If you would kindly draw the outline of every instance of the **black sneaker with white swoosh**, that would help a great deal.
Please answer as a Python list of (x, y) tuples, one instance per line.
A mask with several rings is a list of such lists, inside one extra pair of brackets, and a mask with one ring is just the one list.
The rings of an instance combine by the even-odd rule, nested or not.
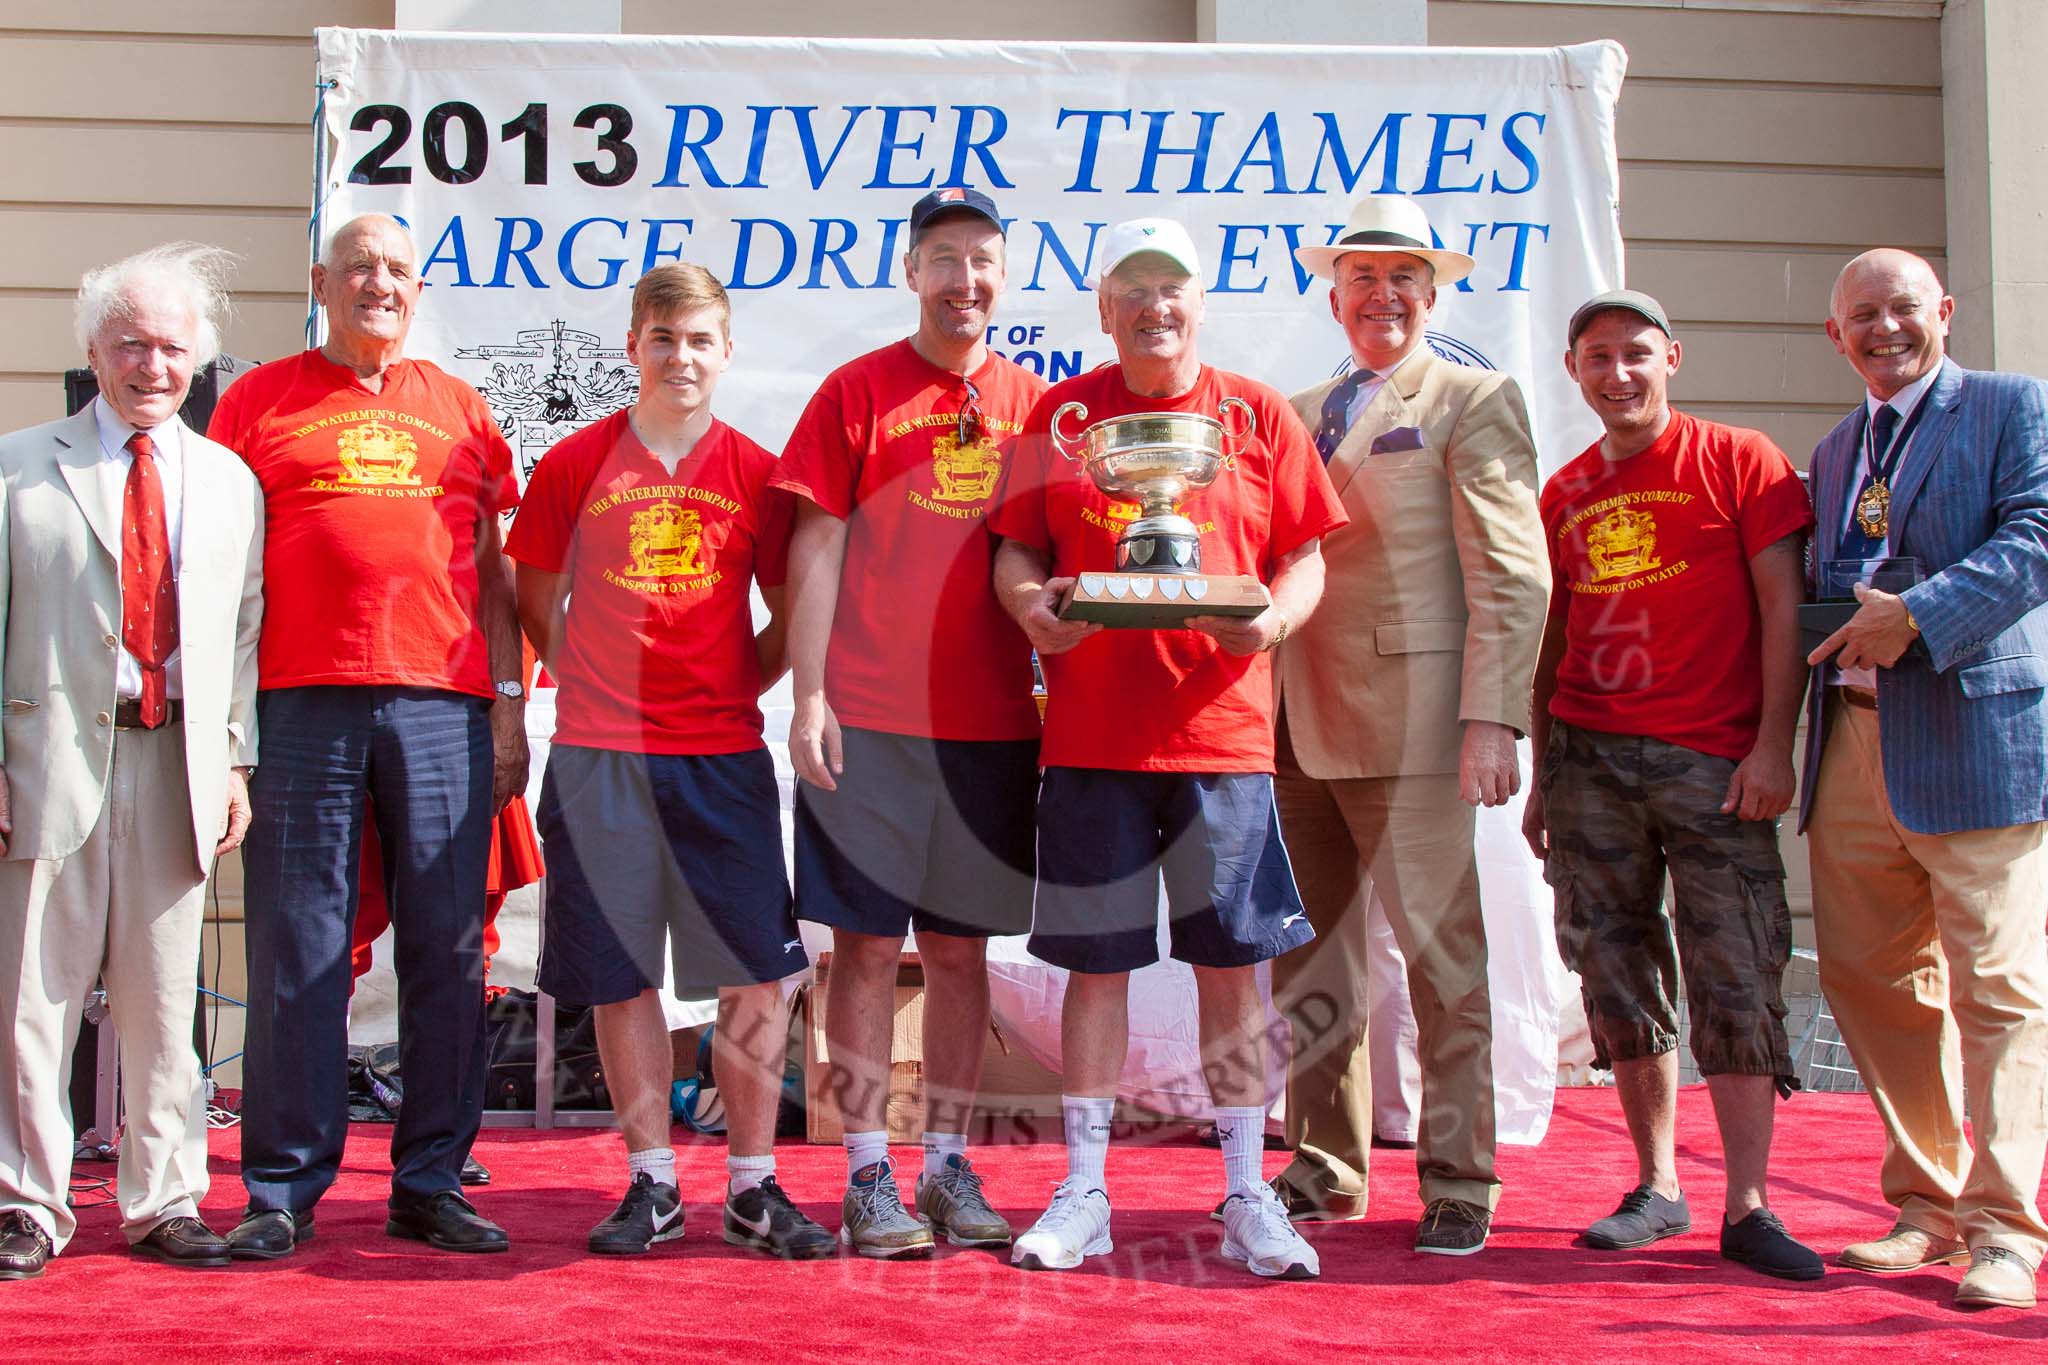
[(654, 1243), (681, 1239), (684, 1234), (684, 1217), (679, 1192), (675, 1186), (658, 1183), (645, 1172), (636, 1175), (616, 1210), (593, 1228), (588, 1239), (589, 1251), (602, 1255), (634, 1255), (646, 1253)]
[(730, 1194), (724, 1206), (723, 1233), (726, 1243), (762, 1250), (782, 1259), (798, 1260), (817, 1259), (834, 1254), (837, 1244), (834, 1234), (800, 1212), (771, 1175), (754, 1188)]

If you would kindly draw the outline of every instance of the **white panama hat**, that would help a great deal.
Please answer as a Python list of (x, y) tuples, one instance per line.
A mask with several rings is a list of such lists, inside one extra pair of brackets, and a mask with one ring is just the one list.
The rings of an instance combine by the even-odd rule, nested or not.
[(1337, 242), (1326, 246), (1301, 246), (1293, 253), (1301, 265), (1317, 276), (1334, 280), (1338, 261), (1345, 255), (1360, 252), (1409, 254), (1429, 262), (1434, 269), (1436, 286), (1450, 286), (1466, 278), (1477, 265), (1472, 255), (1435, 247), (1427, 214), (1413, 199), (1394, 195), (1369, 195), (1354, 204)]

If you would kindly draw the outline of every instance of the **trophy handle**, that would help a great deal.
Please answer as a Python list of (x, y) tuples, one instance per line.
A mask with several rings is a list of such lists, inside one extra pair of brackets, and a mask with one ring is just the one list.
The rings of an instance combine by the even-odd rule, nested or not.
[(1071, 413), (1084, 423), (1088, 414), (1085, 405), (1077, 401), (1070, 401), (1063, 404), (1055, 411), (1049, 426), (1050, 435), (1055, 448), (1063, 457), (1071, 461), (1077, 461), (1080, 457), (1069, 448), (1077, 438), (1067, 436), (1063, 430), (1065, 420)]
[[(1236, 457), (1246, 449), (1250, 438), (1256, 432), (1256, 414), (1245, 400), (1234, 396), (1223, 398), (1219, 406), (1219, 417), (1225, 440), (1225, 460), (1234, 469)], [(1241, 421), (1232, 421), (1234, 415), (1241, 416)]]

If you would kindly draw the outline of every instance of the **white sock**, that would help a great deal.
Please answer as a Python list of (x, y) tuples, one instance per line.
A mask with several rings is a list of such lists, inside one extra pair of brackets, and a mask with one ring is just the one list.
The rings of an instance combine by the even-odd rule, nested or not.
[(1219, 1107), (1215, 1111), (1215, 1121), (1224, 1159), (1227, 1182), (1226, 1193), (1252, 1193), (1261, 1182), (1264, 1142), (1265, 1110), (1258, 1107)]
[(756, 1188), (775, 1174), (776, 1160), (772, 1154), (752, 1157), (743, 1157), (728, 1154), (729, 1193), (735, 1194)]
[(1062, 1094), (1061, 1101), (1068, 1157), (1068, 1178), (1087, 1188), (1106, 1189), (1104, 1174), (1115, 1100), (1111, 1097), (1085, 1097)]
[(923, 1139), (923, 1174), (927, 1177), (934, 1177), (942, 1172), (949, 1156), (959, 1155), (964, 1157), (967, 1143), (965, 1133), (949, 1133), (926, 1130)]
[(848, 1131), (844, 1135), (844, 1143), (847, 1149), (849, 1166), (849, 1181), (862, 1170), (888, 1158), (888, 1141), (886, 1130), (874, 1130), (863, 1132)]
[(659, 1185), (676, 1186), (675, 1156), (672, 1148), (662, 1147), (632, 1152), (628, 1154), (629, 1182), (641, 1174), (646, 1173)]

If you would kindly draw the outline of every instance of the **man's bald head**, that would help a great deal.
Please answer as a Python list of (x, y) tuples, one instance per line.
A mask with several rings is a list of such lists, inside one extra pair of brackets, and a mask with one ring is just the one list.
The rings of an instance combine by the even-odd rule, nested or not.
[(389, 215), (373, 212), (359, 215), (347, 221), (330, 235), (319, 258), (319, 264), (330, 271), (340, 267), (364, 240), (379, 241), (394, 236), (410, 245), (410, 235), (405, 225)]
[(1908, 251), (1881, 247), (1856, 256), (1841, 270), (1832, 289), (1827, 331), (1831, 341), (1881, 402), (1941, 366), (1954, 307), (1928, 261)]
[(1937, 298), (1942, 294), (1941, 284), (1931, 264), (1914, 253), (1899, 248), (1877, 248), (1866, 251), (1849, 261), (1838, 274), (1830, 295), (1830, 315), (1840, 314), (1845, 287), (1854, 288), (1872, 276), (1911, 281), (1928, 290)]
[(327, 315), (328, 338), (323, 348), (329, 359), (364, 373), (375, 373), (401, 357), (421, 287), (413, 243), (403, 224), (384, 214), (365, 214), (349, 221), (334, 233), (311, 273), (312, 290)]

